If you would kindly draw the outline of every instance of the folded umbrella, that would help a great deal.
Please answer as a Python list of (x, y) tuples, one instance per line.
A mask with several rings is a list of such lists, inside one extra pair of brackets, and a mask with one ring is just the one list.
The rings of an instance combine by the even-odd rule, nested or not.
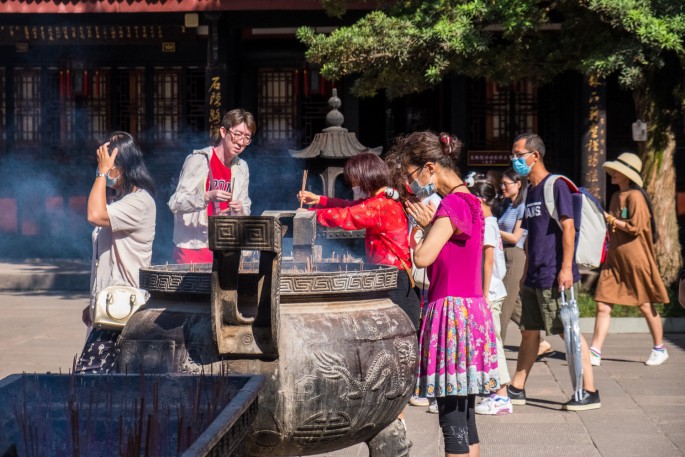
[(570, 301), (566, 301), (565, 291), (562, 287), (561, 296), (561, 302), (560, 317), (564, 325), (564, 338), (566, 349), (566, 358), (574, 391), (574, 398), (579, 402), (582, 398), (583, 383), (582, 381), (583, 373), (581, 347), (581, 336), (579, 326), (579, 313), (576, 300), (574, 294), (573, 288), (570, 289), (571, 296)]

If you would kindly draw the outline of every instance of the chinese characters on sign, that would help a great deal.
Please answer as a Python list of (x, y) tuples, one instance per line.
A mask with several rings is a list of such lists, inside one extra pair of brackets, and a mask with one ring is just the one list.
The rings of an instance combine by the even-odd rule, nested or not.
[(468, 166), (510, 166), (510, 160), (509, 158), (510, 152), (506, 151), (468, 151)]
[(59, 26), (43, 25), (29, 26), (25, 25), (0, 25), (0, 44), (13, 43), (19, 41), (40, 44), (60, 44), (78, 41), (92, 43), (131, 42), (131, 43), (150, 40), (172, 39), (186, 33), (186, 29), (181, 26), (159, 25), (66, 25)]
[(603, 201), (604, 185), (604, 173), (600, 168), (606, 157), (606, 119), (605, 96), (605, 82), (596, 77), (591, 76), (586, 80), (585, 95), (586, 110), (587, 116), (586, 121), (586, 128), (582, 148), (584, 185), (590, 192)]
[(209, 117), (209, 128), (210, 138), (213, 143), (218, 142), (220, 138), (221, 116), (221, 85), (220, 76), (211, 76), (208, 93)]

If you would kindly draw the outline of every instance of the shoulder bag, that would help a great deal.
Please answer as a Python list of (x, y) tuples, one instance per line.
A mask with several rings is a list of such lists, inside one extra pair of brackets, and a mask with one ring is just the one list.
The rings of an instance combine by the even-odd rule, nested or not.
[(97, 293), (93, 313), (92, 323), (95, 328), (115, 330), (121, 330), (126, 324), (131, 315), (141, 306), (146, 303), (150, 295), (148, 291), (129, 286), (110, 286), (103, 289)]

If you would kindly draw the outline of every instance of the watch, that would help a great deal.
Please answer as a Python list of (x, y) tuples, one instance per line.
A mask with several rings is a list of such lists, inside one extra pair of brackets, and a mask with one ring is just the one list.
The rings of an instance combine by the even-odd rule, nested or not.
[(100, 177), (106, 177), (106, 174), (101, 172), (98, 170), (96, 170), (96, 179)]

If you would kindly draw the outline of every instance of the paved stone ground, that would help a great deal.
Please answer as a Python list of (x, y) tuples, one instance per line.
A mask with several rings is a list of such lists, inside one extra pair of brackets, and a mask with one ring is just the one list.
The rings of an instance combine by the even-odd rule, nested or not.
[[(560, 411), (560, 404), (570, 397), (570, 380), (562, 351), (535, 364), (527, 386), (529, 405), (516, 408), (514, 414), (500, 417), (477, 417), (483, 457), (546, 456), (586, 456), (625, 457), (647, 455), (665, 457), (685, 455), (685, 397), (681, 387), (685, 369), (685, 334), (667, 334), (666, 342), (671, 358), (661, 367), (647, 367), (642, 362), (648, 355), (652, 343), (648, 334), (611, 334), (605, 346), (602, 367), (595, 369), (596, 383), (599, 387), (603, 406), (600, 410), (575, 413)], [(87, 293), (51, 292), (0, 292), (0, 378), (19, 372), (67, 372), (72, 365), (73, 357), (80, 351), (85, 335), (85, 328), (80, 321), (80, 312), (87, 302)], [(436, 415), (427, 413), (425, 407), (407, 407), (406, 414), (409, 436), (413, 443), (412, 456), (430, 457), (443, 455), (441, 438)], [(518, 340), (515, 329), (510, 328), (507, 355), (510, 369), (514, 370)], [(324, 455), (329, 456), (361, 457), (369, 455), (364, 444)], [(557, 338), (550, 340), (554, 348), (563, 351), (563, 342)]]
[[(481, 440), (481, 457), (583, 456), (624, 457), (650, 456), (667, 457), (685, 455), (685, 396), (682, 385), (685, 374), (685, 334), (667, 334), (665, 341), (670, 354), (669, 360), (660, 367), (647, 367), (642, 363), (649, 355), (651, 340), (649, 334), (610, 334), (604, 348), (602, 366), (595, 369), (596, 383), (601, 393), (602, 409), (577, 413), (560, 411), (560, 405), (571, 396), (570, 379), (563, 352), (563, 341), (557, 337), (550, 340), (557, 353), (536, 363), (527, 385), (528, 405), (515, 408), (514, 414), (497, 417), (478, 416), (478, 427)], [(0, 379), (12, 373), (69, 371), (75, 356), (81, 349), (85, 336), (85, 328), (80, 321), (81, 310), (87, 304), (88, 294), (82, 291), (5, 291), (0, 291)], [(408, 406), (405, 411), (409, 437), (414, 444), (411, 455), (417, 457), (443, 456), (442, 440), (436, 415), (427, 413), (425, 408)], [(71, 275), (49, 279), (28, 280), (29, 270), (20, 272), (10, 264), (0, 264), (0, 286), (11, 283), (10, 276), (31, 290), (44, 283), (52, 285), (71, 284), (74, 279)], [(508, 331), (507, 356), (510, 371), (514, 370), (520, 336), (513, 326)], [(318, 457), (363, 457), (369, 454), (363, 444)], [(24, 267), (32, 271), (59, 272), (63, 270), (44, 262)], [(66, 263), (67, 273), (84, 274), (83, 267)], [(2, 271), (4, 265), (12, 271)]]

